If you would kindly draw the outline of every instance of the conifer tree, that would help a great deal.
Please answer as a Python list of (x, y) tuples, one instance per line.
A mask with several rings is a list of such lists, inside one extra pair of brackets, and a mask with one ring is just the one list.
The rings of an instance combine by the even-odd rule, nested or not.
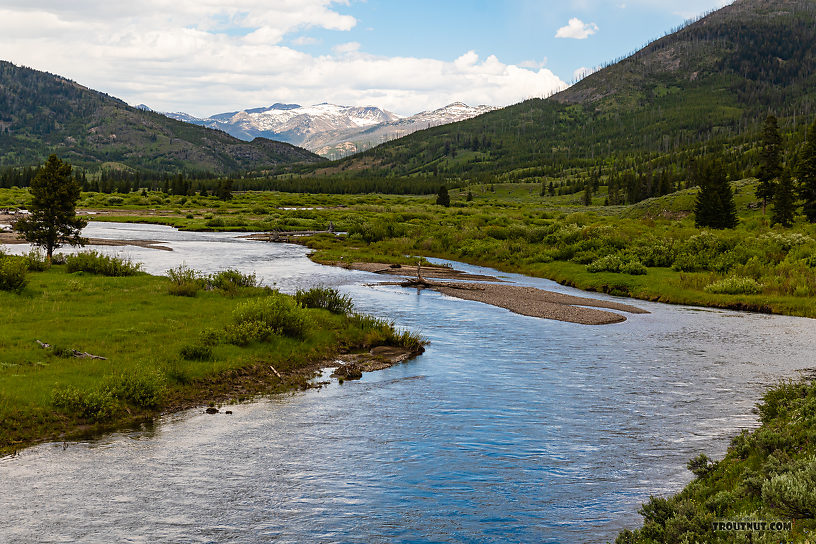
[(15, 228), (25, 240), (35, 245), (45, 248), (47, 256), (50, 262), (54, 250), (66, 243), (73, 245), (82, 245), (86, 242), (80, 235), (81, 231), (87, 224), (87, 220), (76, 217), (76, 204), (80, 197), (81, 186), (78, 180), (71, 176), (72, 166), (52, 154), (32, 180), (30, 188), (32, 199), (29, 205), (29, 215), (16, 223)]
[(436, 203), (446, 207), (450, 206), (450, 197), (446, 186), (442, 185), (438, 191)]
[(718, 229), (731, 228), (735, 227), (738, 222), (736, 208), (732, 191), (721, 164), (716, 162), (697, 165), (694, 177), (700, 188), (695, 205), (695, 225), (699, 227), (709, 227)]
[(795, 215), (795, 203), (794, 190), (790, 172), (787, 168), (781, 174), (776, 189), (772, 204), (773, 204), (771, 219), (771, 224), (780, 224), (784, 227), (789, 227), (793, 224)]
[(782, 171), (781, 162), (781, 153), (780, 149), (782, 140), (779, 134), (777, 118), (773, 115), (769, 115), (766, 120), (763, 133), (763, 145), (760, 155), (760, 162), (759, 183), (756, 190), (756, 196), (762, 200), (763, 214), (765, 214), (767, 202), (775, 198), (776, 184), (775, 180), (779, 177)]
[(816, 222), (816, 119), (809, 130), (806, 143), (800, 153), (799, 160), (797, 166), (797, 171), (799, 186), (799, 196), (804, 201), (803, 206), (803, 212), (810, 223)]

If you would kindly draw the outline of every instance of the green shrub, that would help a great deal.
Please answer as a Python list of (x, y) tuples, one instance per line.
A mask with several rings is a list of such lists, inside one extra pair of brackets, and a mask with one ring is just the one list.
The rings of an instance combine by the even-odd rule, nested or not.
[(49, 267), (49, 263), (46, 255), (36, 248), (24, 256), (26, 266), (29, 271), (46, 271)]
[(802, 467), (792, 471), (774, 476), (762, 485), (762, 500), (782, 515), (790, 518), (809, 519), (816, 517), (816, 470), (816, 458), (812, 458)]
[(26, 286), (28, 282), (27, 275), (28, 269), (25, 262), (22, 258), (10, 256), (5, 256), (0, 253), (0, 290), (19, 292)]
[(171, 282), (168, 291), (170, 295), (193, 297), (206, 286), (206, 279), (196, 271), (183, 264), (175, 268), (168, 270), (168, 276)]
[(82, 418), (98, 422), (111, 419), (119, 409), (111, 390), (105, 387), (84, 391), (72, 386), (67, 387), (57, 388), (52, 391), (52, 403), (57, 408), (77, 415)]
[(204, 329), (199, 335), (199, 342), (203, 345), (207, 346), (211, 346), (218, 345), (222, 341), (224, 336), (223, 332), (215, 329)]
[(596, 259), (587, 266), (587, 271), (592, 273), (605, 272), (619, 272), (624, 263), (620, 256), (616, 254), (612, 254)]
[(746, 277), (732, 276), (707, 285), (703, 291), (714, 294), (757, 294), (762, 292), (763, 285), (758, 283), (752, 278)]
[(293, 298), (273, 291), (269, 296), (248, 301), (239, 305), (233, 312), (233, 324), (238, 326), (249, 323), (260, 324), (259, 331), (265, 329), (270, 332), (296, 338), (304, 338), (310, 322), (307, 311), (297, 304)]
[(166, 391), (166, 377), (158, 370), (141, 368), (131, 372), (114, 376), (106, 380), (106, 387), (111, 391), (113, 395), (131, 404), (141, 408), (154, 408), (161, 405)]
[(72, 273), (80, 271), (107, 276), (116, 277), (131, 276), (136, 275), (141, 273), (141, 264), (133, 262), (129, 259), (113, 256), (104, 255), (96, 251), (88, 251), (67, 256), (65, 265), (67, 270)]
[(295, 299), (298, 304), (308, 308), (317, 308), (324, 309), (336, 314), (349, 314), (353, 309), (353, 302), (349, 296), (341, 294), (336, 288), (322, 287), (314, 287), (308, 290), (298, 290), (295, 295)]
[(215, 288), (228, 291), (233, 290), (238, 287), (257, 287), (259, 283), (255, 274), (244, 274), (237, 270), (233, 269), (228, 269), (219, 272), (209, 277), (208, 281), (209, 285)]
[(225, 327), (224, 338), (226, 342), (235, 345), (244, 346), (254, 342), (261, 342), (267, 340), (275, 331), (263, 323), (255, 321), (246, 321), (248, 322), (234, 323), (230, 324)]
[(625, 274), (636, 275), (643, 275), (647, 273), (647, 269), (644, 265), (637, 261), (633, 260), (625, 263), (620, 267), (620, 272)]
[(187, 360), (202, 361), (211, 360), (213, 357), (213, 351), (211, 346), (200, 344), (190, 344), (183, 346), (180, 350), (180, 354), (183, 359)]

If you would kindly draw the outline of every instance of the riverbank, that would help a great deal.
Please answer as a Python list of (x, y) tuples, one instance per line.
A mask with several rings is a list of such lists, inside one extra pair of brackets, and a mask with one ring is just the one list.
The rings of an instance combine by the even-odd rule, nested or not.
[(773, 542), (810, 543), (816, 528), (816, 419), (816, 381), (803, 381), (798, 383), (783, 383), (768, 390), (758, 408), (761, 426), (752, 432), (745, 431), (732, 439), (728, 452), (721, 461), (713, 461), (703, 454), (689, 461), (688, 467), (695, 475), (695, 479), (676, 495), (666, 498), (654, 497), (639, 510), (644, 519), (643, 526), (635, 531), (625, 530), (616, 539), (616, 544), (635, 544), (681, 542), (731, 543), (736, 542), (769, 543)]
[[(40, 442), (77, 439), (139, 424), (160, 414), (193, 407), (243, 401), (262, 395), (313, 387), (310, 381), (321, 368), (335, 366), (340, 356), (354, 355), (361, 360), (376, 361), (381, 367), (422, 352), (418, 337), (394, 330), (390, 323), (353, 314), (334, 314), (318, 308), (299, 308), (290, 298), (266, 288), (235, 286), (198, 291), (193, 297), (170, 295), (171, 282), (168, 278), (143, 274), (126, 277), (104, 277), (83, 272), (69, 273), (64, 266), (54, 266), (44, 272), (28, 272), (29, 285), (19, 293), (0, 291), (3, 322), (0, 341), (0, 456)], [(287, 333), (264, 332), (259, 322), (246, 319), (252, 308), (271, 305), (298, 324)], [(371, 348), (392, 346), (391, 360)]]

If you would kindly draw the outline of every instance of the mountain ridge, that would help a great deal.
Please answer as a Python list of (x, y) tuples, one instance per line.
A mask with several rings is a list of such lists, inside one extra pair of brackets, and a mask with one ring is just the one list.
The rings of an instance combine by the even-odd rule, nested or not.
[(119, 99), (83, 86), (64, 77), (0, 61), (0, 166), (26, 166), (40, 164), (49, 154), (54, 153), (78, 166), (97, 167), (104, 163), (117, 162), (132, 168), (156, 172), (174, 172), (182, 170), (205, 171), (222, 174), (240, 171), (270, 169), (293, 163), (322, 161), (322, 159), (308, 151), (289, 144), (258, 138), (251, 142), (241, 141), (223, 132), (172, 120), (143, 106), (133, 108)]
[[(662, 155), (682, 155), (682, 162), (723, 145), (753, 145), (765, 117), (773, 111), (784, 128), (797, 131), (816, 111), (816, 3), (811, 0), (739, 0), (655, 41), (625, 59), (594, 72), (571, 87), (547, 99), (532, 99), (471, 119), (419, 132), (316, 170), (317, 174), (392, 176), (433, 175), (523, 178), (526, 169), (530, 178), (557, 177), (570, 168), (599, 167), (603, 160), (632, 167)], [(745, 156), (731, 159), (735, 171), (746, 172)]]
[(404, 117), (374, 106), (342, 106), (324, 102), (310, 106), (277, 103), (270, 106), (216, 114), (203, 119), (181, 112), (164, 113), (174, 119), (222, 130), (238, 138), (247, 140), (259, 136), (283, 141), (306, 148), (322, 156), (336, 158), (367, 149), (381, 143), (424, 129), (477, 116), (497, 108), (490, 106), (469, 106), (461, 102), (455, 102), (441, 108), (421, 112), (412, 116)]

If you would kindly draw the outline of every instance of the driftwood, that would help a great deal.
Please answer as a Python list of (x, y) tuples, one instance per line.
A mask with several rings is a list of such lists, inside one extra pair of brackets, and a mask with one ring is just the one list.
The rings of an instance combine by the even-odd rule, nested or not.
[(272, 371), (278, 378), (278, 379), (282, 380), (282, 378), (280, 374), (278, 372), (274, 367), (270, 365), (270, 367), (269, 367)]
[[(68, 349), (70, 350), (65, 350), (65, 352), (76, 358), (84, 358), (100, 360), (107, 360), (107, 358), (105, 357), (94, 355), (86, 352), (82, 352), (72, 349)], [(35, 340), (42, 349), (54, 349), (50, 344)]]

